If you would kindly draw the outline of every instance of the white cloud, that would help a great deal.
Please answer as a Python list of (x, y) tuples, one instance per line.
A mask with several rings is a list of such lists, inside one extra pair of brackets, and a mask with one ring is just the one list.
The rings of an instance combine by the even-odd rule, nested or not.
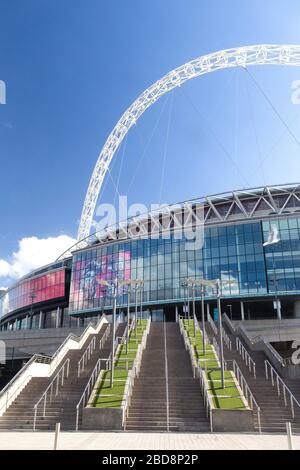
[(0, 278), (18, 279), (32, 270), (55, 261), (62, 253), (76, 243), (76, 240), (66, 235), (61, 235), (59, 236), (40, 239), (35, 236), (21, 239), (18, 243), (18, 251), (14, 252), (7, 260), (3, 259), (0, 259)]

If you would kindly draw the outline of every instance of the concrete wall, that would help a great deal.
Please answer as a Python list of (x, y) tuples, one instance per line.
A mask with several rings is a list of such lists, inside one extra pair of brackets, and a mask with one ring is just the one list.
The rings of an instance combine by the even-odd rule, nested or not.
[(252, 410), (228, 410), (212, 409), (212, 420), (213, 432), (254, 432), (254, 418)]
[(123, 430), (122, 419), (123, 421), (123, 410), (119, 408), (101, 408), (87, 407), (83, 409), (81, 429), (88, 430), (103, 430), (116, 431)]
[[(85, 329), (83, 327), (79, 328), (73, 327), (75, 328), (56, 328), (27, 330), (5, 331), (0, 331), (0, 340), (4, 341), (9, 355), (9, 350), (14, 348), (16, 354), (17, 350), (19, 355), (23, 352), (23, 356), (43, 353), (47, 355), (52, 355), (58, 348), (69, 334), (73, 333), (79, 337)], [(14, 354), (14, 358), (18, 355)]]
[(275, 319), (263, 320), (249, 320), (236, 322), (233, 322), (235, 327), (243, 325), (251, 338), (256, 338), (254, 337), (261, 336), (267, 342), (272, 342), (289, 341), (300, 340), (300, 319), (285, 319), (279, 320)]

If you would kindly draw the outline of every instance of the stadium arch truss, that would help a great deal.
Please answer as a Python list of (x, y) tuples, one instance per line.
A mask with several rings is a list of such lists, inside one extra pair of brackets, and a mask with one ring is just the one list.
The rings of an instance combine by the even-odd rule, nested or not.
[[(84, 240), (89, 236), (97, 201), (104, 178), (113, 157), (130, 129), (147, 109), (165, 94), (189, 80), (211, 72), (223, 69), (256, 65), (279, 65), (300, 66), (300, 45), (254, 45), (241, 47), (220, 51), (199, 57), (173, 70), (145, 90), (124, 113), (108, 137), (101, 151), (92, 174), (82, 212), (78, 232), (78, 241)], [(235, 193), (234, 198), (240, 209), (244, 211), (243, 207), (240, 203), (239, 196)], [(268, 204), (274, 205), (268, 195)], [(217, 214), (212, 203), (211, 209)], [(246, 209), (245, 216), (249, 215)]]

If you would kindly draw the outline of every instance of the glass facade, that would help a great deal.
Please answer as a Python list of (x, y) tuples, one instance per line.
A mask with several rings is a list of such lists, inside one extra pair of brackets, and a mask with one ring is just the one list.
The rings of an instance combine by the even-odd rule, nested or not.
[[(173, 237), (166, 239), (148, 239), (124, 242), (118, 242), (97, 247), (74, 254), (73, 262), (69, 309), (70, 313), (104, 308), (110, 306), (112, 301), (107, 288), (99, 287), (99, 279), (112, 279), (116, 277), (120, 279), (144, 279), (143, 301), (150, 304), (177, 301), (183, 301), (185, 294), (182, 284), (187, 277), (211, 279), (221, 279), (223, 283), (223, 296), (245, 296), (264, 295), (268, 294), (268, 284), (266, 264), (266, 254), (263, 245), (265, 238), (265, 228), (261, 222), (248, 223), (214, 227), (205, 227), (204, 247), (193, 250), (186, 250), (186, 240), (178, 240)], [(118, 305), (126, 305), (127, 301), (126, 290), (119, 292)], [(109, 276), (106, 274), (109, 263)], [(124, 252), (127, 257), (124, 261)]]
[(287, 292), (300, 291), (300, 218), (282, 218), (284, 219), (271, 220), (262, 223), (264, 238), (265, 242), (268, 238), (268, 234), (270, 229), (273, 225), (277, 226), (280, 238), (280, 242), (265, 249), (266, 264), (268, 284), (268, 290), (273, 293), (277, 292)]
[(0, 300), (0, 317), (6, 314), (21, 308), (37, 304), (41, 302), (45, 302), (53, 299), (60, 298), (65, 296), (65, 286), (66, 274), (65, 269), (54, 271), (31, 279), (25, 280), (8, 291)]
[[(65, 320), (70, 315), (83, 312), (86, 316), (98, 313), (112, 305), (111, 292), (101, 281), (144, 279), (143, 302), (157, 313), (158, 319), (162, 315), (161, 310), (164, 303), (182, 303), (187, 295), (182, 284), (187, 277), (222, 280), (222, 297), (248, 299), (274, 297), (274, 294), (291, 295), (300, 293), (300, 217), (283, 216), (278, 218), (244, 222), (240, 222), (205, 226), (204, 246), (187, 250), (190, 240), (178, 239), (173, 235), (169, 239), (158, 238), (110, 242), (93, 246), (73, 254), (69, 306), (67, 297), (64, 304), (68, 309), (64, 316)], [(46, 305), (45, 327), (56, 324), (56, 314), (55, 299), (61, 300), (68, 292), (69, 273), (64, 267), (52, 271), (48, 271), (22, 281), (11, 289), (0, 298), (0, 316), (22, 308), (30, 309), (32, 300), (30, 294), (35, 293), (33, 304), (55, 300)], [(275, 245), (264, 247), (273, 225), (277, 225), (280, 241)], [(118, 293), (118, 306), (127, 306), (127, 295), (126, 288), (121, 288)], [(34, 327), (38, 326), (38, 316), (33, 319)], [(214, 298), (213, 292), (207, 292), (207, 297)], [(131, 300), (132, 306), (135, 300), (132, 294)], [(201, 293), (196, 290), (196, 298)]]

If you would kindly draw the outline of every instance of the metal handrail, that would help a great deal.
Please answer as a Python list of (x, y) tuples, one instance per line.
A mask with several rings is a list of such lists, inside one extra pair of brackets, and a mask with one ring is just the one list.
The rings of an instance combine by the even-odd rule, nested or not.
[(41, 397), (36, 403), (34, 406), (34, 413), (33, 430), (35, 431), (36, 427), (37, 411), (38, 407), (42, 400), (44, 400), (43, 409), (43, 417), (45, 417), (47, 401), (48, 392), (50, 389), (50, 403), (52, 400), (53, 390), (53, 386), (56, 380), (56, 387), (55, 396), (57, 396), (60, 379), (60, 374), (61, 376), (61, 386), (64, 386), (65, 370), (66, 368), (66, 379), (69, 375), (69, 371), (70, 359), (68, 358), (61, 367), (44, 392)]
[(256, 364), (251, 357), (239, 338), (237, 336), (236, 339), (236, 349), (239, 353), (241, 357), (244, 361), (249, 370), (250, 373), (253, 373), (255, 379), (256, 377)]
[(100, 350), (103, 349), (105, 343), (110, 333), (111, 325), (110, 327), (110, 323), (109, 325), (108, 323), (104, 333), (100, 339), (99, 342), (99, 348)]
[(225, 313), (224, 312), (222, 319), (223, 317), (223, 319), (227, 324), (232, 332), (234, 333), (236, 332), (236, 328), (233, 323), (229, 318), (227, 314)]
[(122, 402), (123, 416), (123, 425), (125, 431), (126, 429), (126, 420), (128, 416), (128, 412), (131, 402), (135, 378), (138, 377), (140, 370), (143, 352), (146, 346), (147, 339), (149, 332), (151, 323), (151, 319), (149, 318), (147, 323), (147, 327), (145, 328), (141, 342), (138, 348), (136, 356), (131, 370), (128, 375), (127, 382), (125, 387), (125, 391)]
[(224, 342), (229, 350), (231, 351), (232, 349), (232, 343), (224, 328), (222, 326), (222, 336), (224, 340)]
[(195, 323), (196, 329), (197, 327), (200, 332), (203, 337), (203, 333), (204, 335), (205, 344), (209, 344), (210, 342), (207, 334), (205, 330), (205, 332), (203, 332), (199, 324), (199, 322), (196, 316), (195, 315), (194, 321), (195, 319)]
[[(94, 327), (94, 323), (90, 322), (82, 333), (80, 337), (76, 336), (74, 333), (70, 333), (61, 344), (52, 356), (46, 356), (39, 354), (34, 354), (9, 382), (0, 392), (0, 400), (6, 393), (7, 395), (5, 402), (6, 404), (1, 407), (0, 412), (7, 404), (9, 400), (13, 401), (21, 390), (19, 385), (10, 397), (9, 394), (9, 390), (19, 379), (33, 363), (43, 363), (50, 364), (51, 368), (53, 362), (59, 354), (60, 352), (69, 340), (72, 339), (79, 342), (86, 332), (91, 326)], [(24, 384), (28, 378), (33, 378), (33, 376), (29, 374), (22, 380), (22, 384)], [(97, 328), (99, 324), (102, 320), (103, 316), (101, 316), (95, 328)], [(30, 381), (28, 379), (27, 383)]]
[(213, 406), (211, 398), (209, 394), (207, 381), (206, 376), (200, 364), (198, 364), (197, 368), (198, 376), (200, 383), (200, 387), (202, 392), (204, 403), (204, 405), (206, 409), (206, 414), (208, 418), (209, 416), (210, 426), (210, 431), (213, 432), (213, 428), (212, 413)]
[[(92, 391), (95, 384), (99, 377), (101, 370), (107, 370), (111, 368), (111, 352), (108, 358), (99, 358), (90, 376), (86, 386), (76, 406), (76, 413), (75, 430), (78, 430), (79, 423), (79, 419), (80, 407), (84, 407), (86, 404)], [(117, 337), (115, 341), (115, 351), (116, 347), (120, 345), (118, 339), (120, 338), (123, 340), (126, 336), (127, 331), (126, 327), (122, 337)], [(132, 321), (130, 325), (129, 332), (134, 326), (134, 321)], [(101, 369), (102, 362), (105, 362), (106, 369)], [(117, 362), (117, 350), (113, 360)], [(106, 332), (110, 326), (106, 328)], [(108, 331), (106, 340), (109, 334)], [(103, 347), (104, 342), (101, 346)]]
[(87, 347), (83, 354), (78, 362), (77, 371), (77, 375), (79, 379), (81, 372), (83, 372), (85, 368), (86, 365), (90, 359), (96, 347), (96, 337), (94, 336)]
[[(8, 408), (8, 403), (13, 401), (30, 380), (31, 380), (32, 376), (31, 374), (25, 376), (20, 385), (19, 384), (10, 396), (10, 390), (14, 383), (17, 383), (22, 376), (25, 370), (29, 368), (31, 364), (35, 363), (44, 363), (49, 364), (52, 359), (48, 356), (44, 356), (36, 354), (31, 357), (31, 358), (17, 373), (1, 391), (0, 394), (0, 399), (6, 394), (5, 404), (0, 408), (0, 413), (4, 407)], [(23, 388), (20, 387), (24, 384)]]
[(84, 337), (88, 331), (92, 326), (96, 331), (102, 321), (103, 317), (105, 317), (105, 315), (101, 315), (96, 325), (95, 326), (93, 322), (89, 322), (88, 324), (80, 336), (81, 337), (79, 337), (73, 333), (71, 333), (67, 336), (63, 342), (55, 352), (52, 357), (52, 360), (56, 358), (67, 342), (71, 339), (73, 339), (75, 341), (80, 342)]
[(206, 379), (202, 369), (200, 365), (196, 360), (194, 351), (185, 329), (181, 318), (179, 318), (179, 323), (180, 331), (182, 335), (186, 349), (189, 353), (190, 358), (193, 371), (193, 377), (196, 378), (197, 374), (200, 382), (200, 387), (203, 395), (204, 405), (206, 409), (207, 417), (209, 417), (210, 425), (210, 429), (213, 433), (212, 412), (212, 405), (210, 397), (208, 391), (208, 387)]
[(259, 342), (260, 341), (263, 343), (264, 347), (268, 349), (274, 358), (279, 362), (282, 367), (286, 367), (287, 363), (273, 347), (270, 343), (265, 341), (263, 337), (260, 335), (255, 336), (254, 338), (249, 336), (248, 332), (244, 326), (240, 324), (239, 329), (239, 331), (244, 335), (249, 342), (251, 344), (255, 344)]
[(218, 335), (218, 329), (209, 312), (207, 312), (207, 320), (211, 327), (215, 335)]
[(266, 347), (268, 348), (273, 355), (280, 363), (284, 368), (286, 366), (286, 362), (284, 360), (281, 356), (269, 342), (265, 342)]
[[(224, 340), (224, 342), (228, 349), (231, 350), (232, 348), (232, 343), (224, 328), (222, 328), (222, 336)], [(207, 318), (210, 325), (215, 335), (217, 335), (219, 334), (218, 329), (209, 312), (207, 314)]]
[(220, 359), (220, 348), (218, 343), (215, 337), (213, 337), (213, 345), (216, 352), (216, 354), (219, 361)]
[(288, 394), (293, 420), (295, 417), (295, 413), (294, 404), (300, 408), (300, 404), (291, 391), (287, 386), (274, 368), (268, 360), (265, 360), (265, 371), (266, 379), (269, 380), (269, 376), (268, 369), (270, 369), (270, 376), (273, 388), (275, 385), (275, 381), (276, 383), (278, 396), (281, 396), (280, 385), (282, 388), (283, 397), (285, 405), (286, 406), (288, 406), (287, 396)]
[(78, 430), (79, 420), (79, 413), (81, 404), (84, 407), (90, 395), (94, 385), (98, 378), (101, 368), (101, 363), (104, 361), (106, 364), (106, 369), (101, 369), (103, 370), (107, 370), (108, 368), (108, 364), (110, 363), (111, 359), (111, 355), (107, 358), (99, 358), (93, 370), (86, 386), (76, 406), (76, 415), (75, 428), (76, 432)]
[(256, 409), (258, 421), (259, 432), (261, 433), (261, 425), (260, 408), (248, 384), (237, 363), (235, 360), (228, 360), (226, 361), (225, 362), (226, 370), (230, 370), (228, 368), (228, 364), (232, 362), (233, 368), (233, 373), (237, 380), (243, 394), (251, 410), (254, 411), (254, 409)]

